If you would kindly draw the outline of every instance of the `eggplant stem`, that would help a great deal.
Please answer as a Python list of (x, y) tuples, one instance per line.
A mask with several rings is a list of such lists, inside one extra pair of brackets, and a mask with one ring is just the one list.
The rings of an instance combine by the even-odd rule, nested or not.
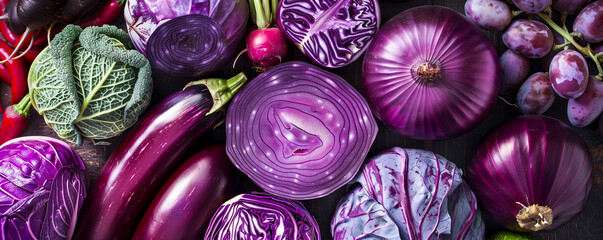
[(17, 59), (23, 57), (31, 48), (35, 39), (35, 32), (31, 33), (33, 34), (28, 46), (21, 54), (15, 57), (14, 55), (16, 54), (23, 43), (26, 37), (32, 32), (32, 28), (27, 28), (25, 32), (22, 34), (18, 43), (13, 50), (13, 52), (4, 60), (0, 61), (0, 65), (8, 61)]

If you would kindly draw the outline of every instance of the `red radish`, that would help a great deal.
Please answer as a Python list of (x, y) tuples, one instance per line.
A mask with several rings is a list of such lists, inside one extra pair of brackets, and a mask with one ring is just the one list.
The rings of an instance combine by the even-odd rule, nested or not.
[(275, 65), (283, 61), (288, 52), (288, 47), (287, 40), (281, 32), (279, 28), (275, 27), (270, 27), (274, 24), (275, 18), (275, 14), (278, 3), (278, 0), (249, 0), (251, 19), (258, 28), (252, 31), (251, 31), (246, 40), (246, 50), (251, 61), (260, 67), (267, 68)]
[(247, 48), (247, 52), (250, 59), (261, 67), (269, 67), (280, 63), (287, 54), (288, 48), (287, 42), (279, 28), (274, 28), (270, 28), (253, 30), (248, 36), (246, 44)]

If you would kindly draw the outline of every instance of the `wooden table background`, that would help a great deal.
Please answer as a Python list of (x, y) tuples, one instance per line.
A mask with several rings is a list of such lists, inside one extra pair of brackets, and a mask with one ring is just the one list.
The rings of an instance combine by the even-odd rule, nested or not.
[[(493, 110), (483, 122), (469, 133), (449, 140), (427, 141), (420, 141), (400, 136), (388, 130), (381, 123), (378, 135), (370, 151), (369, 156), (373, 155), (394, 146), (423, 149), (432, 151), (443, 156), (465, 170), (475, 151), (481, 139), (491, 128), (504, 121), (520, 114), (517, 109), (499, 100)], [(603, 239), (603, 181), (603, 139), (597, 131), (598, 127), (594, 125), (583, 128), (572, 127), (587, 143), (593, 156), (594, 176), (594, 185), (585, 208), (578, 216), (564, 226), (554, 230), (534, 234), (539, 239)], [(105, 162), (124, 135), (95, 144), (86, 140), (83, 146), (73, 146), (85, 161), (92, 183), (96, 179)], [(330, 232), (330, 221), (336, 205), (341, 198), (350, 190), (349, 186), (344, 186), (328, 196), (313, 200), (301, 201), (320, 224), (322, 239), (331, 239)], [(463, 13), (464, 0), (455, 1), (437, 0), (433, 1), (423, 0), (400, 2), (381, 0), (382, 24), (398, 13), (411, 7), (428, 4), (446, 6)], [(188, 79), (170, 79), (155, 75), (155, 89), (152, 105), (170, 93), (179, 89), (186, 83)], [(361, 69), (361, 58), (355, 62), (343, 68), (329, 70), (344, 78), (360, 91)], [(56, 137), (52, 129), (46, 126), (43, 119), (32, 109), (30, 124), (23, 135), (42, 135)], [(552, 107), (544, 115), (552, 116), (569, 124), (566, 113), (567, 100), (557, 97)], [(211, 75), (221, 77), (230, 76), (239, 71), (245, 71), (250, 78), (257, 75), (244, 58), (238, 62), (235, 69), (228, 68)], [(486, 32), (500, 55), (505, 49), (500, 37), (500, 33), (494, 32)], [(223, 126), (205, 138), (203, 142), (225, 142)], [(3, 105), (7, 107), (9, 95), (9, 86), (0, 83), (0, 99)], [(243, 180), (240, 188), (241, 192), (260, 191), (252, 182)], [(488, 235), (502, 228), (493, 223), (486, 222)], [(306, 60), (296, 48), (288, 60)], [(537, 60), (532, 62), (532, 72), (541, 70)], [(514, 95), (502, 96), (513, 103)], [(115, 24), (124, 26), (122, 19)]]

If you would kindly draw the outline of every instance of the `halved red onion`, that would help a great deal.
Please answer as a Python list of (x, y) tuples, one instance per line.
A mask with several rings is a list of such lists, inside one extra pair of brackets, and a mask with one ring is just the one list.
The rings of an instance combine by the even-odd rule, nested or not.
[(458, 136), (471, 130), (484, 119), (496, 102), (499, 86), (499, 63), (497, 55), (492, 45), (482, 30), (462, 15), (451, 9), (438, 6), (423, 6), (407, 10), (399, 14), (386, 23), (377, 34), (366, 53), (363, 65), (363, 85), (365, 95), (375, 114), (386, 126), (403, 135), (418, 139), (444, 139)]

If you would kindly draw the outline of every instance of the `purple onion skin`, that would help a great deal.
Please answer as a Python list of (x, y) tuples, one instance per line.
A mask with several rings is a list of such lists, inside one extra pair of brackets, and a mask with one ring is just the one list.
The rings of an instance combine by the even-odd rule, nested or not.
[(173, 18), (185, 15), (194, 14), (199, 14), (207, 16), (213, 19), (221, 25), (226, 36), (226, 50), (219, 62), (224, 63), (235, 55), (245, 35), (249, 13), (249, 8), (246, 0), (219, 0), (215, 1), (203, 0), (170, 0), (166, 1), (146, 0), (127, 0), (124, 10), (124, 16), (129, 34), (135, 47), (144, 54), (146, 54), (146, 44), (153, 31), (160, 25)]
[(79, 219), (76, 239), (130, 239), (135, 230), (136, 225), (154, 196), (174, 168), (180, 163), (183, 156), (196, 140), (209, 131), (224, 118), (220, 111), (208, 115), (219, 95), (212, 95), (205, 85), (196, 85), (172, 94), (156, 106), (137, 124), (117, 147), (107, 161), (90, 193), (89, 199), (84, 205), (83, 213)]
[(583, 56), (577, 51), (568, 49), (560, 52), (551, 60), (551, 63), (549, 68), (550, 80), (555, 91), (561, 97), (570, 99), (578, 97), (583, 94), (586, 89), (588, 83), (589, 71), (587, 63)]
[(520, 9), (525, 12), (534, 14), (540, 12), (544, 10), (551, 4), (552, 0), (512, 0), (513, 3)]
[(529, 72), (530, 68), (530, 61), (526, 58), (518, 54), (511, 50), (507, 50), (500, 56), (501, 79), (499, 92), (501, 95), (510, 93), (523, 83), (526, 78)]
[(539, 115), (527, 115), (508, 120), (492, 131), (481, 143), (473, 160), (468, 169), (469, 182), (480, 203), (481, 208), (490, 218), (510, 230), (527, 231), (520, 228), (516, 219), (516, 215), (522, 207), (518, 202), (527, 206), (534, 204), (550, 207), (554, 216), (552, 224), (544, 230), (552, 230), (564, 224), (579, 213), (583, 208), (593, 184), (591, 155), (583, 139), (566, 125), (556, 119)]
[(590, 124), (595, 121), (598, 116), (603, 112), (603, 81), (597, 80), (594, 76), (590, 76), (589, 79), (588, 85), (584, 93), (579, 97), (572, 99), (568, 100), (567, 111), (568, 117), (571, 123), (575, 126), (580, 127), (584, 127)]
[(258, 194), (241, 194), (222, 204), (214, 214), (205, 235), (204, 240), (223, 240), (256, 239), (291, 240), (321, 240), (318, 223), (303, 206), (301, 203), (268, 195)]
[[(427, 140), (451, 138), (468, 132), (480, 123), (487, 115), (496, 101), (499, 89), (500, 70), (498, 57), (492, 45), (483, 31), (464, 16), (451, 9), (438, 6), (424, 6), (413, 8), (400, 13), (382, 26), (365, 55), (363, 66), (363, 75), (362, 84), (366, 98), (374, 113), (385, 125), (397, 133), (417, 139)], [(420, 75), (418, 70), (422, 65), (427, 63), (432, 71), (441, 69), (434, 77), (428, 74)]]
[(276, 14), (278, 26), (286, 37), (299, 48), (303, 54), (319, 66), (330, 68), (338, 68), (350, 64), (362, 55), (371, 42), (380, 25), (381, 18), (378, 0), (346, 0), (330, 1), (308, 0), (280, 0)]
[(201, 239), (214, 212), (221, 204), (233, 196), (237, 181), (235, 170), (227, 156), (223, 145), (214, 145), (202, 149), (182, 163), (163, 185), (161, 189), (155, 196), (153, 201), (140, 222), (134, 235), (133, 239)]
[(552, 4), (551, 7), (556, 10), (560, 12), (565, 12), (571, 15), (574, 15), (579, 13), (590, 1), (591, 0), (552, 0)]
[(370, 159), (353, 181), (361, 185), (341, 200), (337, 207), (331, 223), (331, 231), (335, 240), (372, 238), (379, 239), (483, 239), (485, 228), (478, 207), (476, 198), (462, 178), (462, 171), (453, 164), (440, 156), (428, 151), (411, 149), (404, 149), (395, 147)]
[(505, 31), (502, 36), (503, 42), (508, 48), (528, 58), (540, 58), (549, 53), (553, 46), (554, 40), (552, 31), (544, 24), (535, 20), (530, 20), (520, 19), (512, 22), (510, 26)]
[(546, 74), (541, 72), (537, 72), (530, 76), (522, 85), (519, 90), (517, 94), (517, 104), (521, 113), (525, 114), (541, 114), (545, 112), (553, 103), (556, 95), (553, 89), (549, 78)]
[(579, 13), (574, 22), (573, 28), (575, 32), (581, 33), (584, 39), (589, 42), (594, 43), (598, 42), (603, 41), (603, 0), (598, 0), (589, 4)]
[(512, 14), (510, 8), (505, 2), (497, 0), (467, 0), (464, 5), (465, 15), (479, 26), (482, 28), (495, 31), (501, 31), (505, 29), (510, 23), (512, 18)]
[(366, 102), (354, 88), (338, 76), (307, 63), (293, 61), (279, 64), (253, 79), (233, 100), (229, 107), (226, 120), (226, 151), (234, 165), (248, 176), (265, 191), (280, 197), (299, 200), (311, 199), (326, 196), (352, 179), (361, 166), (378, 131), (377, 125)]

